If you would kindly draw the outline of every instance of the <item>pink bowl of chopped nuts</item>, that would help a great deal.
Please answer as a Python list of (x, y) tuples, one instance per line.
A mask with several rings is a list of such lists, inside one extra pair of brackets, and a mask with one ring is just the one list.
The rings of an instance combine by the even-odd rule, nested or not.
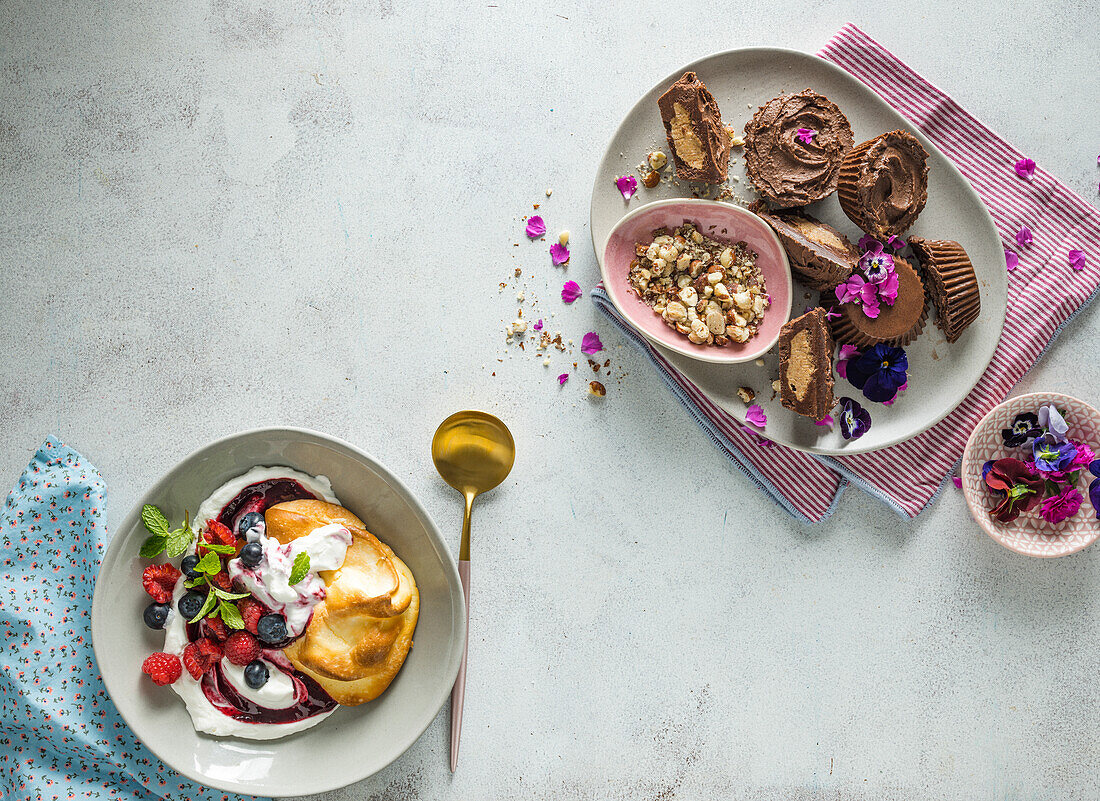
[(631, 325), (653, 343), (698, 361), (729, 364), (752, 361), (770, 350), (777, 342), (780, 330), (790, 317), (793, 283), (786, 253), (769, 225), (750, 211), (725, 202), (701, 199), (670, 199), (652, 202), (625, 215), (611, 231), (602, 251), (601, 270), (604, 287), (617, 309)]

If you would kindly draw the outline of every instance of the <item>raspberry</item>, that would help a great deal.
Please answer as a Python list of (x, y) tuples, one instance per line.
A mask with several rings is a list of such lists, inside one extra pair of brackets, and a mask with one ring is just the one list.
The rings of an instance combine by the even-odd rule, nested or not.
[(204, 619), (203, 624), (205, 627), (204, 633), (213, 639), (218, 642), (224, 642), (228, 636), (229, 632), (224, 622), (220, 617), (215, 616)]
[(174, 683), (182, 674), (180, 659), (177, 655), (161, 652), (156, 652), (147, 657), (142, 664), (142, 671), (150, 676), (153, 682), (159, 686), (163, 686)]
[(239, 666), (245, 666), (260, 656), (261, 648), (255, 637), (246, 631), (234, 631), (227, 639), (224, 646), (224, 655), (232, 663)]
[(210, 520), (207, 525), (203, 538), (205, 542), (235, 546), (237, 543), (237, 538), (228, 527), (216, 520)]
[(210, 583), (227, 592), (232, 591), (233, 586), (232, 581), (226, 572), (223, 569), (222, 571), (212, 576), (208, 579)]
[(256, 635), (259, 618), (268, 612), (266, 608), (260, 603), (252, 598), (245, 598), (237, 602), (238, 608), (244, 621), (246, 630)]
[(144, 589), (157, 603), (166, 604), (171, 601), (174, 587), (181, 574), (177, 568), (170, 564), (162, 564), (160, 565), (150, 565), (145, 568), (142, 575), (142, 585)]
[(211, 639), (203, 637), (189, 643), (183, 650), (182, 659), (183, 665), (196, 681), (200, 679), (203, 674), (219, 662), (222, 656), (222, 648)]

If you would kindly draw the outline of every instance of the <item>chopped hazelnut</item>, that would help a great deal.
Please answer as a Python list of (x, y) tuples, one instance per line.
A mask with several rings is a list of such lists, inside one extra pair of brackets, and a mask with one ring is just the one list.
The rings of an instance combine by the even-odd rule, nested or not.
[(589, 390), (590, 394), (596, 397), (604, 397), (606, 394), (606, 389), (600, 381), (589, 381)]
[(648, 154), (647, 161), (652, 170), (659, 171), (667, 164), (667, 156), (662, 151), (658, 150)]
[(743, 386), (737, 390), (738, 397), (746, 404), (751, 404), (755, 398), (755, 391), (749, 387)]
[(654, 170), (649, 170), (643, 175), (642, 182), (646, 188), (654, 188), (660, 184), (660, 174)]

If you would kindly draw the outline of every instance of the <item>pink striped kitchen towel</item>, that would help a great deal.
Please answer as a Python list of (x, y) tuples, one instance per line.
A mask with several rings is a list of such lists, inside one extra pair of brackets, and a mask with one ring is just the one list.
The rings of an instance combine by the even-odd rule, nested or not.
[[(670, 389), (732, 463), (797, 518), (814, 523), (831, 514), (843, 489), (851, 482), (877, 497), (904, 517), (915, 517), (934, 500), (959, 461), (969, 433), (1035, 363), (1067, 322), (1095, 297), (1100, 280), (1100, 212), (1040, 168), (1027, 180), (1014, 173), (1014, 165), (1023, 155), (851, 23), (840, 30), (819, 55), (845, 69), (868, 86), (922, 131), (965, 175), (989, 209), (1006, 246), (1015, 250), (1015, 234), (1025, 222), (1034, 234), (1034, 243), (1019, 251), (1019, 266), (1010, 274), (1007, 314), (999, 346), (988, 368), (968, 398), (939, 424), (900, 444), (874, 452), (834, 458), (808, 455), (763, 440), (742, 430), (741, 423), (716, 406), (619, 317), (601, 286), (593, 291), (593, 300), (646, 355)], [(1075, 272), (1069, 265), (1069, 250), (1085, 251), (1085, 268)]]

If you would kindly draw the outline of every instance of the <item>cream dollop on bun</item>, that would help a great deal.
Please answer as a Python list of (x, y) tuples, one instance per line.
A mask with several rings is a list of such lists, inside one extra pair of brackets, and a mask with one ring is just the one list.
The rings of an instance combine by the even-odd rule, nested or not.
[(340, 568), (319, 571), (326, 585), (326, 597), (313, 608), (313, 615), (302, 636), (283, 651), (294, 667), (314, 679), (337, 703), (353, 706), (372, 700), (382, 693), (397, 675), (410, 650), (419, 610), (419, 593), (412, 573), (391, 549), (367, 531), (362, 521), (343, 507), (323, 501), (299, 500), (272, 505), (265, 513), (266, 535), (286, 545), (323, 527), (337, 524), (349, 530), (352, 539)]

